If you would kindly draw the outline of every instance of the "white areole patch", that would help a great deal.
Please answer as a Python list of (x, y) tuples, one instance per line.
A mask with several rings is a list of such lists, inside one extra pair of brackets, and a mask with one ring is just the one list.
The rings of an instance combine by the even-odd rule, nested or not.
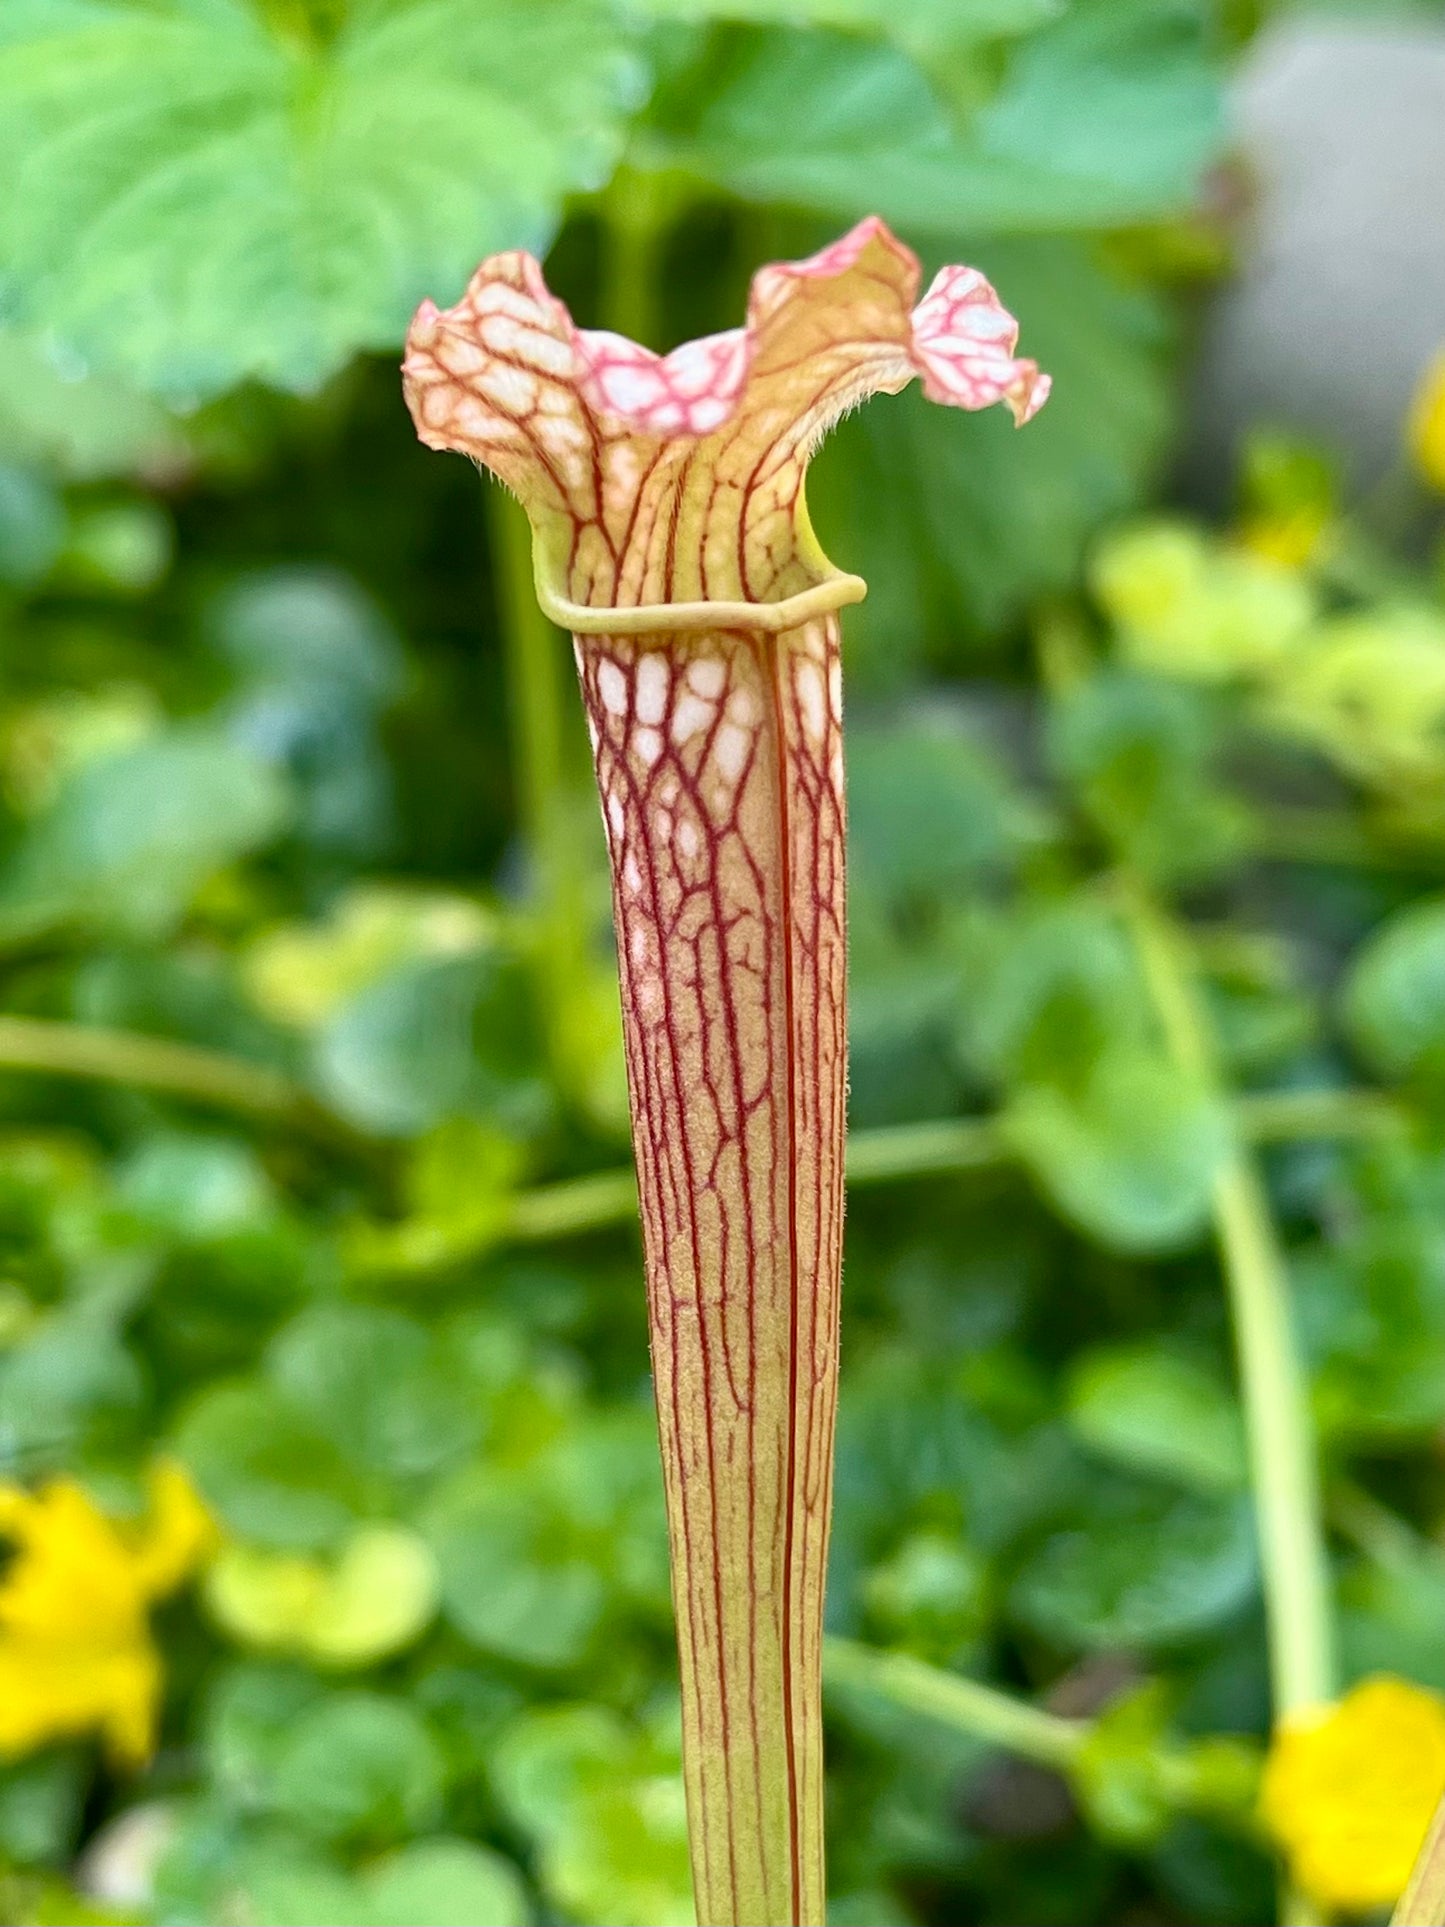
[(795, 685), (805, 733), (810, 743), (819, 745), (826, 736), (829, 711), (824, 675), (820, 665), (810, 659), (798, 662), (795, 673)]
[(660, 652), (652, 651), (643, 653), (638, 662), (635, 674), (635, 701), (637, 717), (642, 724), (657, 725), (661, 723), (665, 714), (671, 678), (667, 665)]
[(711, 727), (716, 717), (716, 703), (701, 698), (685, 690), (674, 704), (671, 723), (671, 733), (674, 744), (680, 748)]
[(625, 716), (628, 708), (628, 685), (626, 676), (620, 667), (609, 659), (605, 659), (598, 668), (597, 681), (598, 692), (606, 711), (615, 716)]

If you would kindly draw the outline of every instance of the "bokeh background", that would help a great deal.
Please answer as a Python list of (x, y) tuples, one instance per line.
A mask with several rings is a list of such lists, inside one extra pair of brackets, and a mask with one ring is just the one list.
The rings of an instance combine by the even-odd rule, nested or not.
[[(832, 1919), (841, 1927), (1265, 1922), (1282, 1848), (1324, 1908), (1383, 1906), (1401, 1877), (1393, 1814), (1445, 1781), (1445, 1143), (1445, 27), (1438, 9), (1322, 11), (1221, 0), (2, 0), (0, 65), (0, 1918), (13, 1922), (678, 1926), (690, 1918), (670, 1618), (601, 840), (565, 645), (532, 611), (519, 521), (464, 463), (419, 449), (400, 399), (396, 349), (418, 299), (452, 300), (485, 252), (530, 245), (579, 318), (664, 347), (739, 320), (749, 272), (881, 212), (926, 260), (982, 264), (1056, 387), (1032, 428), (885, 400), (843, 426), (813, 469), (811, 504), (825, 547), (873, 588), (848, 619), (854, 1150), (831, 1626), (918, 1664), (911, 1696), (859, 1661), (829, 1689)], [(1340, 1742), (1344, 1778), (1293, 1770), (1257, 1799), (1272, 1706), (1259, 1557), (1228, 1307), (1284, 1287), (1307, 1370), (1341, 1686), (1383, 1675)], [(1338, 1855), (1342, 1802), (1376, 1828)]]

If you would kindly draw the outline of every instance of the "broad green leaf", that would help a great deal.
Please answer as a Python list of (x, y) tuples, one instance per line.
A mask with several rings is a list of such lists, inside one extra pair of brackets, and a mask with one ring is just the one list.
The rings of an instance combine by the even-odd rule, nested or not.
[(1386, 922), (1354, 955), (1344, 994), (1344, 1016), (1352, 1037), (1368, 1063), (1389, 1077), (1420, 1076), (1433, 1085), (1445, 1081), (1445, 902), (1428, 900), (1413, 904)]
[(266, 10), (238, 0), (9, 0), (0, 13), (0, 270), (16, 317), (122, 369), (147, 388), (191, 402), (250, 375), (294, 389), (315, 386), (357, 349), (393, 346), (422, 296), (454, 297), (479, 258), (499, 248), (546, 246), (568, 191), (606, 178), (631, 77), (616, 14), (595, 0), (357, 0), (329, 35), (302, 10)]
[(66, 511), (60, 494), (37, 475), (23, 467), (0, 465), (0, 584), (24, 590), (33, 589), (45, 579), (60, 556), (66, 536)]
[(1075, 1521), (1046, 1538), (1025, 1564), (1010, 1594), (1014, 1611), (1030, 1629), (1065, 1647), (1149, 1649), (1201, 1634), (1240, 1612), (1252, 1598), (1257, 1577), (1251, 1509), (1242, 1501), (1139, 1489), (1101, 1494)]
[(1220, 151), (1226, 134), (1221, 70), (1207, 50), (1208, 14), (1189, 0), (1074, 0), (1055, 20), (1015, 49), (1002, 88), (980, 113), (976, 134), (984, 151), (1028, 165), (1042, 153), (1060, 177), (1111, 184), (1121, 196), (1148, 195), (1155, 210), (1186, 205), (1210, 160)]
[(69, 478), (85, 480), (144, 471), (154, 474), (183, 471), (193, 456), (185, 429), (159, 404), (111, 374), (90, 373), (37, 338), (11, 328), (0, 328), (0, 458), (50, 468)]
[(1010, 1139), (1058, 1208), (1090, 1235), (1127, 1251), (1162, 1251), (1189, 1242), (1207, 1223), (1213, 1178), (1229, 1144), (1228, 1118), (1221, 1104), (1162, 1057), (1133, 1050), (1106, 1053), (1082, 1090), (1073, 1093), (1045, 1084), (1019, 1089), (1007, 1107), (1003, 1123)]
[(475, 1441), (480, 1423), (475, 1384), (463, 1363), (419, 1322), (397, 1311), (349, 1304), (322, 1304), (304, 1313), (280, 1334), (268, 1356), (268, 1373), (294, 1412), (304, 1417), (361, 1476), (408, 1481), (459, 1459)]
[(362, 1505), (362, 1492), (355, 1475), (330, 1440), (269, 1387), (245, 1381), (209, 1383), (182, 1420), (175, 1444), (208, 1501), (232, 1530), (265, 1545), (304, 1550), (336, 1545), (348, 1534)]
[(966, 1054), (990, 1075), (1006, 1083), (1082, 1089), (1105, 1051), (1142, 1046), (1147, 1036), (1145, 1008), (1135, 956), (1116, 917), (1100, 904), (1079, 896), (1029, 907), (998, 929), (959, 1030)]
[(1222, 720), (1198, 691), (1128, 671), (1104, 671), (1085, 680), (1057, 705), (1050, 719), (1049, 742), (1052, 759), (1115, 850), (1148, 873), (1163, 878), (1193, 878), (1215, 869), (1240, 849), (1245, 820), (1242, 808), (1217, 782)]
[(266, 1802), (276, 1766), (297, 1720), (323, 1698), (324, 1688), (315, 1676), (298, 1666), (245, 1662), (226, 1666), (208, 1688), (200, 1732), (216, 1785), (231, 1802), (253, 1810)]
[(435, 1822), (440, 1809), (444, 1771), (441, 1753), (421, 1717), (404, 1701), (372, 1693), (355, 1692), (327, 1697), (299, 1714), (278, 1754), (269, 1794), (277, 1810), (317, 1839), (375, 1844), (400, 1839)]
[(412, 1843), (370, 1870), (362, 1886), (365, 1927), (490, 1927), (525, 1927), (532, 1916), (523, 1884), (515, 1866), (494, 1851), (463, 1840), (438, 1836)]
[(132, 1351), (120, 1342), (108, 1317), (77, 1306), (56, 1311), (0, 1357), (0, 1477), (34, 1477), (83, 1465), (104, 1465), (125, 1450), (134, 1451), (145, 1410), (146, 1376)]
[(259, 1007), (280, 1022), (308, 1027), (330, 1016), (350, 999), (406, 962), (470, 955), (484, 948), (496, 936), (493, 922), (477, 902), (458, 894), (364, 883), (341, 893), (323, 921), (312, 924), (282, 924), (261, 932), (243, 955), (242, 966), (246, 987)]
[(78, 1750), (49, 1750), (37, 1757), (8, 1764), (0, 1772), (0, 1850), (11, 1865), (69, 1861), (80, 1819), (85, 1787), (85, 1765)]
[(630, 1730), (617, 1714), (600, 1706), (577, 1705), (532, 1710), (500, 1738), (492, 1764), (493, 1779), (513, 1819), (537, 1841), (542, 1879), (549, 1896), (572, 1917), (598, 1921), (625, 1920), (639, 1927), (687, 1927), (694, 1917), (687, 1855), (685, 1810), (676, 1738)]
[(183, 916), (197, 889), (215, 872), (270, 840), (283, 827), (288, 799), (278, 779), (253, 757), (203, 726), (188, 725), (81, 767), (62, 788), (52, 806), (34, 820), (0, 872), (0, 933), (30, 935), (60, 929), (97, 929), (150, 938), (164, 935)]
[(406, 1648), (420, 1635), (436, 1611), (439, 1575), (431, 1552), (418, 1535), (400, 1526), (373, 1525), (363, 1527), (345, 1546), (312, 1613), (305, 1643), (314, 1660), (331, 1667), (363, 1666)]
[(435, 1612), (438, 1574), (430, 1551), (417, 1535), (398, 1525), (363, 1525), (330, 1561), (228, 1541), (206, 1570), (205, 1593), (212, 1615), (223, 1630), (244, 1644), (264, 1650), (298, 1653), (327, 1668), (342, 1669), (367, 1665), (403, 1649), (417, 1637)]
[(882, 896), (905, 905), (924, 893), (942, 896), (990, 872), (1005, 870), (1029, 827), (1026, 811), (981, 729), (955, 713), (938, 708), (888, 724), (862, 716), (849, 722), (849, 859), (853, 878)]
[(274, 1193), (258, 1160), (246, 1146), (227, 1139), (191, 1134), (159, 1132), (147, 1138), (117, 1174), (120, 1202), (144, 1228), (182, 1241), (214, 1239), (270, 1219), (276, 1208)]
[(1104, 0), (1072, 12), (1016, 49), (997, 90), (961, 132), (919, 67), (895, 48), (840, 35), (761, 28), (709, 39), (695, 68), (677, 73), (660, 93), (636, 149), (643, 163), (664, 164), (753, 200), (850, 220), (871, 206), (903, 232), (982, 235), (1118, 225), (1171, 213), (1184, 205), (1223, 136), (1219, 88), (1204, 56), (1199, 15), (1148, 0)]
[(540, 1122), (551, 1099), (537, 1077), (540, 1055), (533, 1005), (518, 961), (495, 947), (477, 954), (406, 963), (344, 1004), (327, 1022), (314, 1041), (314, 1078), (331, 1105), (362, 1128), (394, 1136), (414, 1136), (461, 1111), (494, 1109), (501, 1121), (525, 1131)]
[(590, 1649), (607, 1607), (607, 1578), (593, 1549), (580, 1541), (573, 1521), (537, 1481), (519, 1473), (475, 1482), (443, 1500), (430, 1521), (432, 1542), (440, 1565), (444, 1611), (460, 1632), (481, 1649), (537, 1668), (555, 1668), (576, 1665)]
[(1237, 1490), (1245, 1479), (1244, 1443), (1238, 1410), (1216, 1375), (1185, 1355), (1153, 1344), (1090, 1350), (1077, 1362), (1070, 1375), (1068, 1398), (1070, 1419), (1077, 1434), (1092, 1450), (1131, 1469), (1154, 1473), (1201, 1490)]

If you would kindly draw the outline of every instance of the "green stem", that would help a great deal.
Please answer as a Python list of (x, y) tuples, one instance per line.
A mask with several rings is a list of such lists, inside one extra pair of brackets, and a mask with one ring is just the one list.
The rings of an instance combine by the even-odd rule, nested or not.
[(604, 243), (601, 296), (603, 327), (656, 350), (660, 348), (657, 291), (660, 284), (659, 252), (674, 209), (673, 197), (656, 176), (624, 166), (615, 173), (603, 198)]
[[(1235, 1331), (1263, 1576), (1274, 1718), (1329, 1701), (1335, 1690), (1333, 1631), (1322, 1504), (1306, 1380), (1292, 1327), (1287, 1272), (1262, 1178), (1247, 1150), (1228, 1152), (1212, 1185), (1214, 1221)], [(1173, 1057), (1182, 1073), (1218, 1090), (1220, 1079), (1214, 1040), (1186, 941), (1141, 883), (1134, 879), (1125, 888), (1126, 909), (1149, 988)], [(1281, 1914), (1288, 1927), (1308, 1927), (1317, 1915), (1302, 1896), (1288, 1894)]]
[(532, 894), (536, 920), (534, 951), (549, 1059), (559, 1086), (576, 1096), (571, 1024), (587, 965), (587, 897), (581, 840), (576, 833), (573, 793), (582, 787), (569, 781), (567, 739), (581, 730), (568, 730), (570, 670), (566, 640), (540, 611), (533, 586), (530, 526), (520, 506), (496, 486), (487, 493), (491, 545), (496, 569), (499, 615), (505, 653), (518, 813), (532, 871)]
[(1090, 1730), (1090, 1722), (1063, 1718), (968, 1678), (939, 1670), (908, 1654), (879, 1651), (853, 1641), (834, 1637), (824, 1643), (825, 1682), (831, 1687), (869, 1691), (898, 1706), (1050, 1769), (1064, 1771), (1078, 1762)]
[(284, 1120), (307, 1116), (312, 1109), (305, 1092), (284, 1074), (200, 1047), (142, 1034), (25, 1016), (5, 1015), (0, 1016), (0, 1068), (116, 1083), (155, 1091), (268, 1120)]

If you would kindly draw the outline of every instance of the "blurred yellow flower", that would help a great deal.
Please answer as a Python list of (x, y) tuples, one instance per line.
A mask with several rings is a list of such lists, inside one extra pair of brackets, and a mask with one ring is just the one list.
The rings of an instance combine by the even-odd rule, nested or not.
[(0, 1757), (20, 1755), (52, 1738), (98, 1731), (117, 1761), (139, 1764), (152, 1750), (161, 1678), (160, 1662), (149, 1635), (147, 1609), (152, 1600), (175, 1588), (210, 1551), (216, 1532), (208, 1514), (181, 1467), (164, 1461), (150, 1472), (148, 1514), (133, 1526), (107, 1517), (78, 1483), (57, 1478), (34, 1493), (0, 1485), (0, 1537), (11, 1553), (0, 1582)]
[(1287, 1859), (1293, 1881), (1323, 1905), (1359, 1911), (1388, 1905), (1401, 1894), (1445, 1783), (1445, 1700), (1398, 1677), (1379, 1676), (1365, 1681), (1333, 1705), (1285, 1721), (1276, 1733), (1265, 1769), (1262, 1792), (1262, 1816)]
[(1319, 554), (1333, 519), (1329, 506), (1318, 503), (1305, 503), (1293, 507), (1259, 512), (1244, 519), (1238, 530), (1239, 545), (1251, 554), (1282, 569), (1293, 571), (1306, 568)]
[(1432, 488), (1445, 492), (1445, 349), (1441, 349), (1429, 364), (1414, 396), (1408, 422), (1408, 436), (1410, 451), (1420, 473)]

